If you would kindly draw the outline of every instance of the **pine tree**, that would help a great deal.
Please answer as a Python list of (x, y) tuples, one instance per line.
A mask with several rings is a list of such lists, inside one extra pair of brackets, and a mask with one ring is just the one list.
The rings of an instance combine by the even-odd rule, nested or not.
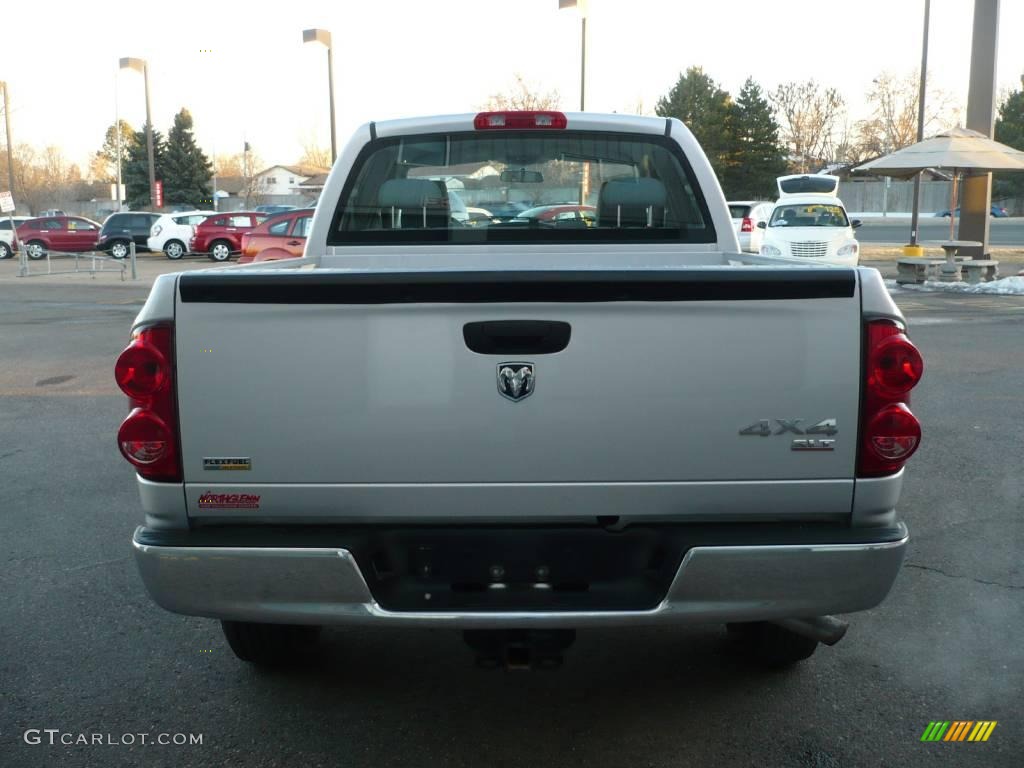
[(779, 138), (779, 128), (771, 108), (760, 87), (752, 78), (748, 78), (732, 108), (731, 115), (730, 145), (725, 169), (720, 176), (726, 196), (733, 199), (763, 199), (776, 197), (776, 177), (785, 174), (787, 163)]
[(192, 132), (193, 120), (187, 109), (183, 108), (174, 118), (174, 124), (168, 135), (164, 159), (164, 169), (163, 176), (165, 205), (184, 204), (196, 206), (210, 198), (210, 185), (213, 169), (209, 160), (197, 145)]
[[(1012, 92), (1000, 107), (998, 117), (995, 123), (995, 140), (1024, 152), (1024, 87), (1022, 89)], [(994, 176), (994, 197), (1000, 198), (1011, 197), (1024, 198), (1024, 173), (1000, 173)], [(1017, 200), (1017, 209), (1024, 205), (1024, 200)], [(1022, 76), (1022, 86), (1024, 86), (1024, 78)]]
[[(146, 126), (143, 126), (142, 130), (134, 133), (134, 139), (128, 150), (128, 158), (122, 169), (122, 176), (126, 189), (126, 202), (131, 209), (142, 210), (152, 207), (150, 196)], [(164, 163), (165, 141), (161, 133), (154, 129), (153, 134), (155, 179), (162, 179), (164, 174)]]
[(720, 179), (727, 163), (730, 146), (730, 116), (732, 102), (730, 95), (705, 73), (701, 67), (690, 67), (682, 74), (668, 95), (659, 99), (655, 110), (657, 115), (664, 117), (675, 117), (683, 121), (698, 140)]

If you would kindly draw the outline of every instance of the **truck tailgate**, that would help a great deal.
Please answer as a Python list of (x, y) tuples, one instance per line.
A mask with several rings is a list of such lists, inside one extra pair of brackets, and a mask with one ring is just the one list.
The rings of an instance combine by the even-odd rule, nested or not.
[[(861, 339), (860, 303), (854, 270), (736, 269), (613, 273), (513, 273), (366, 275), (316, 272), (266, 275), (182, 276), (175, 322), (182, 454), (190, 515), (358, 519), (378, 517), (570, 517), (599, 514), (722, 519), (844, 515), (850, 512), (856, 451)], [(562, 351), (515, 354), (480, 354), (467, 346), (465, 325), (493, 321), (567, 322), (572, 331)], [(507, 363), (533, 365), (533, 393), (515, 402), (499, 393), (499, 371)], [(807, 482), (817, 484), (813, 509), (805, 506)]]

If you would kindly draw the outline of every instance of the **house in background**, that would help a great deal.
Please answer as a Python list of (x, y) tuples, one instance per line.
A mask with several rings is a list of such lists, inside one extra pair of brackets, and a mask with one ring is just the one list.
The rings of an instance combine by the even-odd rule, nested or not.
[(284, 196), (297, 194), (298, 187), (314, 176), (329, 173), (329, 169), (309, 166), (281, 165), (276, 165), (268, 168), (255, 175), (257, 193), (262, 196)]

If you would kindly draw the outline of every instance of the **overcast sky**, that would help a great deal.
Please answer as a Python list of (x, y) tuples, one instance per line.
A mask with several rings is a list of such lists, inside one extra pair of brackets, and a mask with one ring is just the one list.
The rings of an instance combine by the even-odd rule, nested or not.
[[(182, 105), (193, 113), (198, 141), (208, 153), (235, 154), (247, 139), (265, 163), (292, 163), (299, 158), (305, 140), (329, 145), (325, 50), (300, 42), (303, 28), (322, 27), (333, 32), (339, 147), (357, 124), (371, 119), (477, 110), (491, 93), (507, 88), (517, 72), (544, 90), (558, 89), (567, 110), (579, 107), (579, 17), (572, 11), (557, 11), (557, 0), (423, 0), (244, 2), (237, 0), (104, 2), (5, 0), (0, 8), (0, 79), (10, 83), (14, 141), (58, 145), (85, 170), (89, 154), (99, 147), (119, 105), (120, 116), (139, 128), (145, 118), (142, 76), (116, 71), (119, 56), (147, 58), (155, 126), (165, 132)], [(641, 102), (648, 113), (688, 66), (699, 65), (735, 95), (749, 74), (769, 90), (781, 82), (812, 77), (843, 92), (855, 119), (864, 116), (864, 93), (881, 70), (905, 74), (919, 65), (924, 0), (859, 0), (854, 3), (809, 3), (804, 0), (693, 2), (689, 0), (590, 0), (588, 18), (587, 108), (596, 111), (632, 111)], [(933, 0), (929, 69), (935, 85), (966, 103), (973, 3), (968, 0)], [(1000, 89), (1018, 87), (1024, 70), (1024, 1), (1002, 0), (997, 83)]]

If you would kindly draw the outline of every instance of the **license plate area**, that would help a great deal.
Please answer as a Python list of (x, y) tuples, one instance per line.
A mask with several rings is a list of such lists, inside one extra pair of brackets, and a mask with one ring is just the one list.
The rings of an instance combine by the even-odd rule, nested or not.
[(646, 610), (655, 608), (664, 598), (686, 547), (649, 529), (614, 531), (596, 527), (532, 529), (494, 528), (397, 532), (375, 539), (374, 546), (355, 555), (376, 601), (387, 610), (410, 612), (465, 611), (531, 611)]

